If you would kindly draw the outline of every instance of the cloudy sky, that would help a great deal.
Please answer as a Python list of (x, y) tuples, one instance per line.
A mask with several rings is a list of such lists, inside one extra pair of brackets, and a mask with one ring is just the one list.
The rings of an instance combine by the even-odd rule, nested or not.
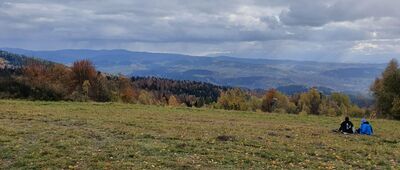
[(222, 55), (251, 58), (264, 58), (348, 62), (386, 62), (391, 58), (400, 59), (400, 0), (247, 0), (106, 0), (0, 0), (0, 47), (9, 47), (42, 50), (67, 49), (124, 49), (136, 51), (165, 52), (199, 55), (217, 56)]

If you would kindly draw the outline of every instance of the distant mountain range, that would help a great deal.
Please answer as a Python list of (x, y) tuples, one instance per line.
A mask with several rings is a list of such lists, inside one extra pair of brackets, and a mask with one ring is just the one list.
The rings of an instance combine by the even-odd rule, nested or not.
[(125, 50), (67, 50), (45, 51), (38, 51), (10, 48), (0, 48), (3, 50), (17, 54), (21, 54), (68, 65), (72, 64), (75, 60), (86, 59), (91, 60), (96, 66), (101, 71), (115, 74), (119, 73), (130, 76), (153, 76), (181, 80), (190, 80), (201, 81), (226, 86), (234, 86), (258, 89), (278, 88), (292, 90), (298, 86), (298, 90), (309, 87), (318, 87), (321, 89), (354, 93), (367, 93), (370, 85), (377, 76), (382, 72), (386, 65), (384, 64), (366, 64), (328, 63), (305, 61), (275, 60), (265, 59), (250, 59), (229, 57), (225, 56), (217, 57), (205, 57), (163, 53), (134, 52)]

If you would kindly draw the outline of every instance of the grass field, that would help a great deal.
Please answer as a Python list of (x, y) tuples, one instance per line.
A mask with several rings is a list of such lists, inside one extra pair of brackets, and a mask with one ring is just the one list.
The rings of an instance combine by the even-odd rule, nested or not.
[[(301, 116), (284, 114), (272, 114), (202, 109), (178, 108), (112, 103), (35, 102), (24, 101), (0, 100), (0, 169), (41, 169), (45, 168), (60, 169), (184, 169), (196, 168), (200, 169), (265, 168), (304, 168), (339, 169), (348, 168), (385, 169), (389, 168), (400, 169), (400, 121), (370, 120), (377, 135), (371, 136), (349, 135), (334, 134), (331, 130), (338, 127), (343, 118), (336, 117)], [(359, 126), (359, 119), (354, 119), (353, 123)]]

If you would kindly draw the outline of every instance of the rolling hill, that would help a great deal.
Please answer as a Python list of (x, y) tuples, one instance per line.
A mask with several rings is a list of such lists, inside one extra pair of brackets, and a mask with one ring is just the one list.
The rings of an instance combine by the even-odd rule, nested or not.
[(225, 56), (217, 57), (206, 57), (161, 53), (135, 52), (124, 50), (68, 50), (46, 51), (34, 51), (21, 49), (3, 48), (3, 50), (19, 54), (22, 54), (68, 65), (79, 59), (88, 59), (92, 61), (100, 71), (112, 73), (121, 73), (130, 76), (153, 76), (181, 80), (191, 80), (200, 81), (227, 86), (236, 86), (250, 88), (254, 89), (258, 88), (265, 89), (275, 87), (296, 85), (309, 87), (316, 86), (335, 90), (336, 91), (367, 93), (370, 85), (375, 78), (383, 71), (385, 64), (368, 64), (346, 63), (327, 63), (307, 61), (274, 60), (266, 59), (250, 59), (229, 57)]

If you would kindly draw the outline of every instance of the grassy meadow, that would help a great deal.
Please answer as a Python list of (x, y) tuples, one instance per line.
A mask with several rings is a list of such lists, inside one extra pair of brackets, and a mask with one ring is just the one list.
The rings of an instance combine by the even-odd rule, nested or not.
[[(382, 120), (370, 120), (375, 132), (375, 136), (343, 135), (331, 132), (332, 129), (337, 128), (342, 121), (343, 117), (303, 116), (284, 114), (273, 114), (205, 109), (179, 108), (113, 103), (40, 102), (9, 100), (0, 100), (0, 169), (162, 169), (250, 169), (272, 168), (341, 169), (400, 169), (400, 121)], [(352, 119), (353, 123), (358, 127), (360, 119)]]

